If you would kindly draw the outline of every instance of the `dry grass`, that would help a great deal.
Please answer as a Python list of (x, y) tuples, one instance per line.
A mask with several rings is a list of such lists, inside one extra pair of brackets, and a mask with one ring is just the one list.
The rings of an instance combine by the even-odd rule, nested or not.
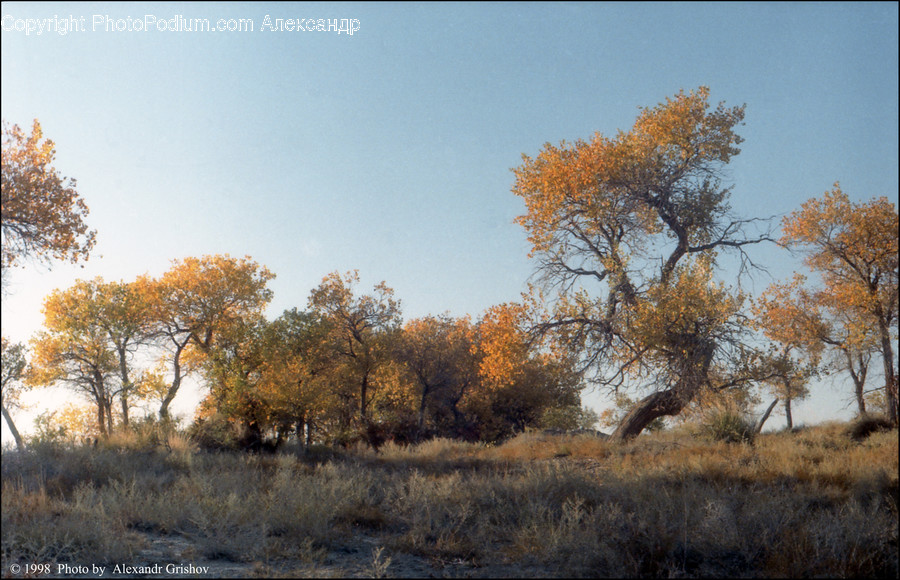
[(794, 576), (898, 576), (898, 431), (876, 432), (858, 443), (851, 438), (847, 425), (833, 424), (793, 433), (760, 435), (753, 444), (702, 441), (681, 433), (659, 433), (620, 446), (589, 436), (523, 434), (497, 447), (435, 439), (415, 447), (384, 446), (379, 454), (361, 450), (311, 460), (289, 455), (266, 456), (198, 453), (185, 446), (168, 450), (38, 448), (24, 454), (3, 455), (2, 569), (13, 563), (40, 562), (100, 563), (135, 561), (151, 535), (183, 540), (193, 547), (179, 554), (190, 561), (235, 563), (249, 576), (406, 576), (437, 575), (566, 577), (721, 576), (771, 577)]

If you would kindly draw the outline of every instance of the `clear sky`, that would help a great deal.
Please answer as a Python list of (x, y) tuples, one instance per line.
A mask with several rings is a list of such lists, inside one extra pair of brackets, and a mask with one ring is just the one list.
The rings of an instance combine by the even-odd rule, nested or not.
[[(406, 319), (428, 314), (479, 315), (491, 305), (518, 299), (533, 270), (524, 231), (512, 221), (525, 207), (511, 192), (513, 168), (543, 145), (631, 128), (640, 106), (653, 106), (681, 90), (709, 85), (713, 102), (747, 106), (742, 151), (728, 167), (735, 211), (745, 217), (781, 216), (829, 189), (836, 180), (856, 202), (883, 195), (898, 203), (898, 5), (894, 3), (502, 3), (445, 4), (139, 3), (2, 3), (2, 118), (28, 129), (34, 117), (57, 146), (56, 168), (79, 181), (77, 189), (90, 208), (89, 225), (98, 231), (97, 247), (83, 268), (57, 264), (50, 270), (33, 267), (14, 271), (2, 303), (2, 334), (23, 342), (42, 326), (42, 297), (83, 277), (128, 281), (143, 273), (162, 274), (173, 259), (219, 253), (251, 257), (276, 273), (270, 318), (291, 307), (305, 308), (309, 292), (330, 272), (359, 269), (364, 292), (382, 279), (397, 292)], [(851, 417), (849, 382), (827, 379), (795, 413), (798, 422)], [(254, 31), (213, 31), (107, 30), (120, 19), (153, 23), (162, 21), (251, 19)], [(260, 30), (270, 20), (358, 19), (356, 33)], [(754, 255), (780, 280), (803, 268), (799, 259), (774, 248), (754, 248)], [(51, 19), (53, 29), (26, 33), (28, 19)], [(759, 275), (750, 289), (761, 292), (773, 279)], [(177, 399), (184, 411), (196, 398), (182, 392)], [(586, 401), (600, 410), (607, 402), (591, 395)], [(64, 20), (80, 26), (60, 35)]]

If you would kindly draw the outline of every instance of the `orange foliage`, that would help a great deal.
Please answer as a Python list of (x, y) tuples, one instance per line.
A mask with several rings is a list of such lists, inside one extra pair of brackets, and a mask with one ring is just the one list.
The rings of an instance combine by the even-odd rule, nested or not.
[(9, 126), (4, 120), (2, 128), (2, 266), (18, 266), (23, 258), (32, 257), (45, 262), (53, 259), (77, 261), (86, 259), (95, 242), (96, 232), (89, 231), (83, 219), (90, 211), (75, 189), (76, 180), (61, 177), (52, 165), (56, 153), (53, 141), (47, 139), (41, 142), (43, 134), (39, 122), (34, 120), (32, 134), (27, 137), (17, 125)]

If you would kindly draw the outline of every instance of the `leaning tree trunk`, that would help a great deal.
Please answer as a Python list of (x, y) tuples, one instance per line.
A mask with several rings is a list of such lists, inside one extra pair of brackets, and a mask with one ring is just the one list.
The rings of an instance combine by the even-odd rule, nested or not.
[(764, 424), (769, 417), (772, 411), (779, 401), (779, 399), (775, 398), (760, 419), (755, 428), (755, 432), (758, 434), (761, 433)]
[(10, 414), (4, 404), (1, 408), (2, 408), (2, 416), (6, 421), (9, 428), (14, 438), (17, 448), (20, 452), (25, 450), (25, 445), (21, 436), (14, 424)]
[(640, 434), (651, 422), (660, 417), (678, 415), (684, 406), (684, 400), (679, 394), (678, 389), (674, 388), (654, 393), (641, 400), (630, 410), (610, 437), (610, 441), (623, 442), (633, 438)]

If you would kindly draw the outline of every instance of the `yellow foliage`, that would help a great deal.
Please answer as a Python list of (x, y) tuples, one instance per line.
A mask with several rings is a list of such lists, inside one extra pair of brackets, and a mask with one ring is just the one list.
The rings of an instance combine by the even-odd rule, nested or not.
[(16, 125), (9, 126), (4, 120), (2, 128), (2, 237), (2, 264), (4, 268), (19, 265), (24, 258), (31, 257), (46, 262), (52, 259), (69, 260), (73, 262), (86, 259), (95, 242), (96, 233), (88, 229), (83, 219), (90, 211), (75, 189), (75, 180), (62, 177), (52, 165), (56, 153), (53, 141), (47, 139), (42, 142), (43, 132), (36, 118), (29, 137)]

